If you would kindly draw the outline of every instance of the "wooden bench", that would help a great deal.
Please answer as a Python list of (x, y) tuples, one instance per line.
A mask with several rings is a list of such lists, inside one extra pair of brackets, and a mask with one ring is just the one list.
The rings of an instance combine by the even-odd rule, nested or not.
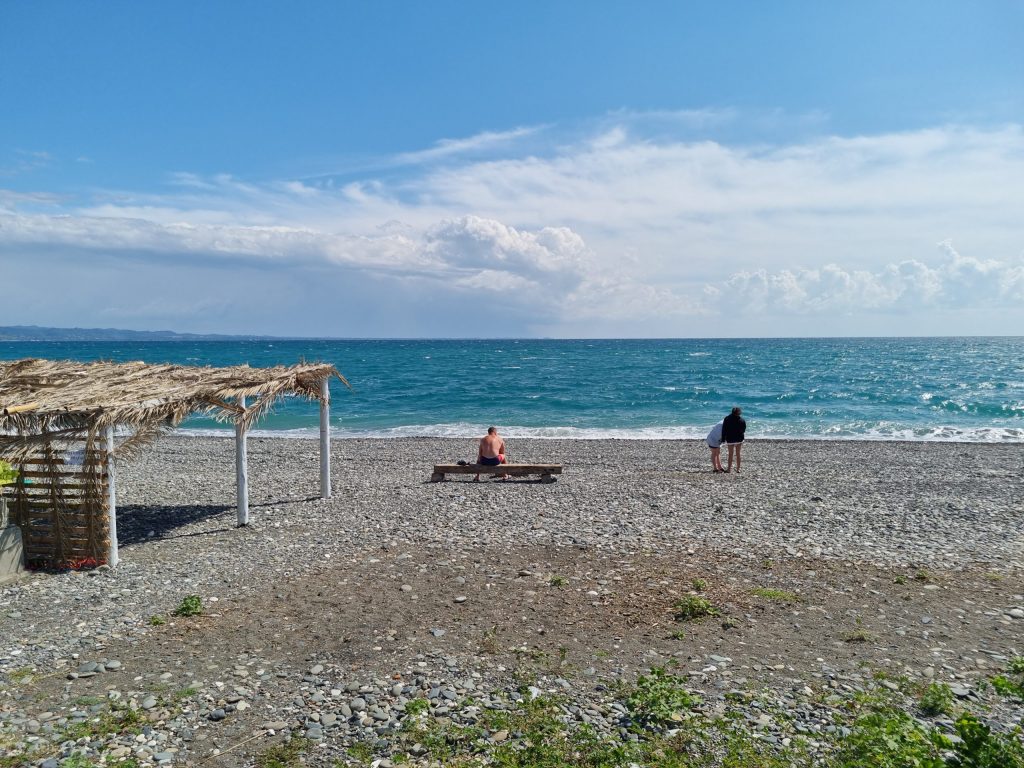
[(440, 482), (445, 480), (445, 476), (449, 474), (475, 475), (479, 474), (492, 476), (505, 475), (517, 477), (532, 475), (540, 475), (540, 481), (548, 483), (555, 482), (556, 478), (554, 476), (562, 473), (562, 464), (504, 464), (495, 466), (471, 464), (462, 465), (454, 464), (434, 465), (431, 482)]

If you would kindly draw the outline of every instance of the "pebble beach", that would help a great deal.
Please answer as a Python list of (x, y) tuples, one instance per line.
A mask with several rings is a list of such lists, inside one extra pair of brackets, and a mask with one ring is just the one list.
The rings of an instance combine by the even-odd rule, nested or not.
[[(510, 708), (532, 696), (557, 695), (567, 717), (628, 740), (628, 710), (614, 691), (652, 668), (675, 667), (711, 713), (738, 706), (753, 729), (780, 744), (801, 734), (814, 740), (830, 725), (829, 692), (878, 687), (880, 669), (888, 680), (945, 681), (959, 700), (983, 705), (998, 730), (1020, 724), (1021, 704), (993, 694), (983, 682), (1024, 651), (1024, 457), (1020, 444), (748, 440), (741, 474), (715, 475), (703, 441), (580, 440), (509, 440), (511, 461), (564, 464), (559, 482), (544, 485), (532, 479), (428, 482), (433, 464), (473, 458), (474, 441), (431, 438), (335, 440), (332, 449), (334, 498), (319, 499), (318, 445), (312, 440), (249, 438), (250, 525), (235, 527), (233, 440), (175, 435), (120, 463), (117, 482), (121, 562), (116, 569), (30, 576), (0, 588), (0, 757), (23, 754), (26, 764), (56, 768), (75, 754), (110, 765), (129, 759), (140, 765), (254, 765), (268, 747), (301, 736), (307, 765), (391, 765), (398, 758), (431, 761), (427, 750), (399, 739), (409, 701), (425, 700), (429, 717), (476, 724), (481, 711)], [(138, 712), (141, 730), (72, 736), (114, 702)], [(718, 606), (718, 617), (673, 633), (672, 605), (698, 591)], [(200, 616), (175, 616), (185, 596), (201, 598)], [(516, 738), (499, 730), (485, 735), (494, 745)], [(744, 704), (728, 693), (751, 691)]]

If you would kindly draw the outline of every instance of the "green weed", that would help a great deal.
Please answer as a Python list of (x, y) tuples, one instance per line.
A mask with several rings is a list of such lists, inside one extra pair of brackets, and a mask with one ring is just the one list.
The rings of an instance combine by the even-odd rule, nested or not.
[(718, 610), (705, 598), (691, 595), (683, 598), (674, 605), (674, 611), (673, 618), (677, 621), (685, 621), (697, 619), (709, 616), (715, 616), (719, 615)]
[(289, 740), (281, 742), (272, 746), (255, 757), (254, 768), (295, 768), (301, 765), (301, 757), (308, 747), (308, 740), (300, 737), (293, 737)]
[(949, 714), (952, 710), (954, 699), (953, 693), (949, 686), (944, 683), (936, 682), (929, 685), (922, 694), (919, 703), (919, 708), (924, 715), (931, 717)]
[(175, 616), (184, 617), (192, 617), (203, 613), (203, 608), (201, 598), (197, 595), (189, 595), (184, 598), (179, 606), (173, 612)]
[(625, 706), (635, 720), (645, 724), (660, 724), (683, 721), (683, 713), (691, 709), (697, 702), (697, 698), (685, 689), (682, 678), (669, 674), (662, 668), (652, 668), (649, 675), (640, 676), (632, 693), (626, 698)]

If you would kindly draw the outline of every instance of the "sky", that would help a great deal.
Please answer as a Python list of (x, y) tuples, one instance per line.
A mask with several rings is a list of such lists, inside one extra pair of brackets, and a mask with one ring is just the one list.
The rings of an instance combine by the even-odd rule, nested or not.
[(234, 2), (170, 3), (10, 0), (0, 3), (0, 267), (5, 285), (0, 324), (331, 337), (684, 337), (995, 335), (1024, 334), (1024, 2), (1013, 0), (859, 2), (530, 2)]

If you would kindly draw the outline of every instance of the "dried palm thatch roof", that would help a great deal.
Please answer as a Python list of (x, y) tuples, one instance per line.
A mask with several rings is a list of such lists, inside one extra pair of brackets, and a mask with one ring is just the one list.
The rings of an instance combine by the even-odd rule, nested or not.
[[(90, 445), (105, 427), (124, 427), (135, 434), (123, 447), (137, 444), (179, 424), (188, 415), (198, 413), (248, 426), (282, 396), (291, 394), (318, 401), (321, 382), (334, 376), (349, 385), (332, 364), (312, 363), (267, 368), (233, 367), (193, 367), (164, 364), (56, 361), (25, 359), (0, 364), (0, 457), (21, 457), (43, 442), (86, 439)], [(244, 410), (237, 401), (242, 396), (253, 401)]]

